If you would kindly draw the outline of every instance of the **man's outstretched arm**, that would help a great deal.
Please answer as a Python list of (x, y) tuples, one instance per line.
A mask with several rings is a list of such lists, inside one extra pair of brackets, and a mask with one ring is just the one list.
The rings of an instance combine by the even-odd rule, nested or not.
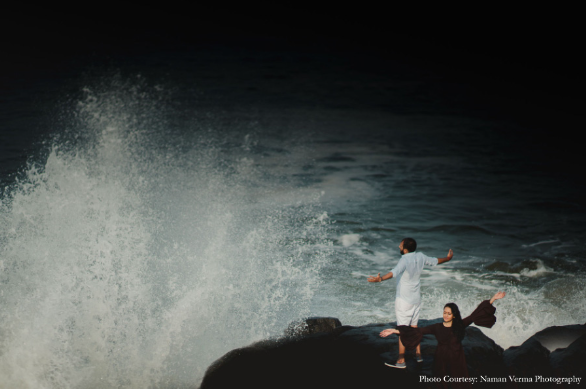
[(388, 273), (381, 277), (381, 276), (379, 272), (377, 276), (369, 276), (367, 280), (369, 281), (367, 282), (381, 282), (384, 280), (385, 280), (389, 279), (393, 277), (393, 273), (391, 272)]
[(447, 257), (443, 258), (438, 258), (438, 264), (443, 264), (441, 263), (447, 262), (451, 260), (453, 256), (453, 253), (451, 249), (450, 249), (448, 253)]

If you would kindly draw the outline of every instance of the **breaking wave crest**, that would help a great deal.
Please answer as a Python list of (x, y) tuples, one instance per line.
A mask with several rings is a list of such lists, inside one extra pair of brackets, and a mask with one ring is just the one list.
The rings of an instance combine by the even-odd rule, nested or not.
[[(280, 332), (288, 322), (307, 314), (319, 271), (329, 254), (325, 236), (326, 215), (320, 210), (318, 194), (303, 201), (271, 199), (284, 183), (275, 181), (255, 161), (260, 157), (245, 146), (252, 136), (247, 133), (229, 134), (243, 140), (241, 144), (229, 144), (222, 139), (231, 129), (193, 122), (175, 122), (161, 88), (148, 86), (145, 81), (115, 77), (85, 90), (73, 109), (70, 105), (61, 129), (47, 148), (47, 157), (31, 162), (19, 180), (4, 191), (0, 205), (0, 332), (0, 375), (5, 388), (131, 388), (197, 386), (209, 364), (229, 350)], [(181, 138), (173, 126), (191, 126)]]

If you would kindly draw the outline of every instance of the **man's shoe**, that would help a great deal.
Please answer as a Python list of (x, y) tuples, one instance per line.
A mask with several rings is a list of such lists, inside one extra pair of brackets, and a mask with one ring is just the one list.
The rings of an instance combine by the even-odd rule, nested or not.
[(423, 359), (421, 355), (422, 354), (416, 354), (416, 361), (421, 363), (422, 361), (423, 363)]
[(406, 363), (404, 362), (402, 363), (394, 363), (396, 364), (385, 363), (385, 365), (390, 367), (403, 369), (406, 368)]

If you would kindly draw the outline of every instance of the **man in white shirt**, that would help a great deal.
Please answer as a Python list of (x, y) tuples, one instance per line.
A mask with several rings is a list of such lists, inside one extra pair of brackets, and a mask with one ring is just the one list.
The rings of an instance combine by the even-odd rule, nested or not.
[[(417, 245), (415, 240), (411, 238), (405, 238), (401, 242), (399, 246), (402, 256), (396, 266), (388, 273), (381, 277), (380, 272), (376, 277), (372, 276), (368, 276), (368, 282), (380, 282), (392, 278), (396, 278), (396, 293), (395, 308), (397, 321), (397, 325), (408, 325), (413, 327), (417, 327), (421, 305), (420, 284), (420, 276), (425, 265), (432, 266), (447, 262), (453, 258), (453, 251), (450, 249), (446, 258), (437, 258), (429, 257), (421, 253), (416, 252)], [(404, 360), (405, 348), (399, 337), (399, 357), (395, 365), (387, 364), (389, 366), (400, 368), (406, 368), (405, 358)], [(416, 358), (418, 362), (422, 362), (420, 347), (418, 344), (416, 351)]]

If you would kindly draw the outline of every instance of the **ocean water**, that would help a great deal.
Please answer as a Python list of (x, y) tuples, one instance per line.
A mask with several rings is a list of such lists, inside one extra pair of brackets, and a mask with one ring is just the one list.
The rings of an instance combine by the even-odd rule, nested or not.
[(517, 345), (547, 326), (586, 322), (585, 206), (582, 181), (564, 174), (540, 157), (547, 147), (531, 124), (498, 114), (467, 86), (391, 59), (374, 67), (366, 56), (304, 49), (268, 50), (244, 45), (205, 45), (196, 50), (181, 47), (114, 56), (106, 61), (72, 62), (63, 70), (23, 72), (2, 90), (0, 172), (0, 388), (140, 388), (197, 387), (207, 367), (226, 352), (264, 338), (281, 335), (290, 322), (306, 316), (335, 316), (348, 326), (394, 321), (394, 281), (370, 285), (366, 276), (389, 272), (400, 258), (398, 244), (407, 235), (418, 240), (418, 251), (441, 258), (452, 248), (455, 255), (451, 262), (425, 271), (422, 280), (423, 318), (439, 318), (445, 302), (456, 302), (464, 314), (498, 291), (505, 290), (508, 297), (497, 302), (497, 325), (483, 331), (504, 348)]

